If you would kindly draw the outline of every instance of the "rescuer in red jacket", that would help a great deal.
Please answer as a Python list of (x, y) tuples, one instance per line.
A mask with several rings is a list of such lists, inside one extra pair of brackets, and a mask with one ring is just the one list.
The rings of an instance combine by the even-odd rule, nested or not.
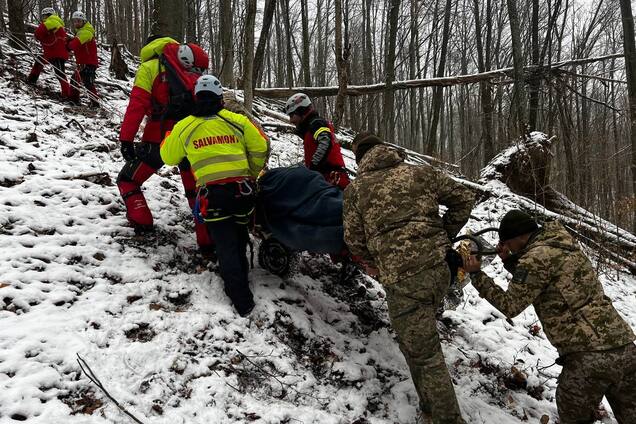
[(305, 166), (322, 174), (328, 182), (343, 189), (350, 183), (346, 170), (339, 143), (336, 139), (333, 125), (318, 115), (307, 95), (302, 93), (296, 93), (288, 99), (283, 110), (290, 117), (290, 121), (296, 126), (298, 135), (303, 138), (304, 156)]
[[(153, 217), (141, 189), (142, 184), (164, 165), (160, 155), (160, 144), (166, 133), (172, 129), (175, 123), (191, 114), (194, 106), (194, 87), (197, 79), (208, 66), (209, 58), (205, 51), (194, 43), (180, 44), (168, 37), (151, 37), (141, 51), (140, 55), (141, 63), (138, 69), (128, 105), (120, 131), (121, 152), (126, 163), (119, 174), (117, 184), (126, 206), (128, 220), (138, 233), (153, 230)], [(196, 185), (189, 161), (185, 160), (179, 164), (180, 173), (190, 207), (194, 206), (196, 195)], [(203, 254), (213, 253), (214, 247), (204, 224), (197, 224), (195, 226), (198, 246)], [(132, 143), (145, 117), (146, 123), (140, 143)]]
[(69, 97), (69, 86), (65, 72), (65, 64), (69, 56), (66, 47), (66, 39), (67, 35), (64, 26), (64, 21), (58, 16), (53, 8), (47, 7), (42, 10), (41, 15), (42, 19), (40, 24), (35, 31), (35, 38), (41, 43), (43, 50), (43, 54), (39, 56), (34, 64), (30, 73), (27, 78), (27, 82), (34, 85), (37, 81), (43, 69), (45, 64), (51, 64), (60, 83), (62, 99)]
[(70, 90), (70, 100), (76, 103), (80, 103), (80, 95), (79, 86), (84, 85), (89, 92), (90, 106), (99, 107), (98, 97), (95, 85), (96, 71), (98, 64), (97, 48), (95, 38), (95, 31), (92, 25), (87, 21), (84, 13), (80, 11), (75, 11), (72, 16), (72, 20), (75, 36), (68, 44), (68, 50), (74, 53), (77, 66), (71, 80), (72, 82)]

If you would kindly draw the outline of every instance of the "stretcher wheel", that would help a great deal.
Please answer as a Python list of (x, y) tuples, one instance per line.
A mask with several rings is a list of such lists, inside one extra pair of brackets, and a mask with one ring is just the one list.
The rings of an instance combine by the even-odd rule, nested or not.
[(277, 240), (273, 238), (269, 238), (262, 241), (259, 248), (258, 257), (258, 262), (261, 267), (273, 274), (283, 278), (288, 276), (294, 271), (296, 259), (296, 254)]

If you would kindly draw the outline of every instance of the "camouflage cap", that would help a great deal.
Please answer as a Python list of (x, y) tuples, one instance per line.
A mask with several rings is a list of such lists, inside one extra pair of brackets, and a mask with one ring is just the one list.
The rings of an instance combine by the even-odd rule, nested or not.
[(510, 210), (502, 219), (498, 231), (499, 238), (500, 242), (506, 241), (512, 239), (521, 235), (535, 232), (539, 228), (535, 220), (528, 214), (520, 210)]

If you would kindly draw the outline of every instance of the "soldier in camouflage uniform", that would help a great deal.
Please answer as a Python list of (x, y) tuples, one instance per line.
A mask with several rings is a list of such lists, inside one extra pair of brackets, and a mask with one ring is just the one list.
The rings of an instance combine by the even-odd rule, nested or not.
[[(352, 146), (358, 165), (358, 176), (345, 190), (343, 212), (345, 240), (352, 253), (378, 269), (380, 280), (385, 288), (390, 320), (399, 340), (400, 348), (408, 364), (420, 401), (423, 419), (433, 419), (434, 424), (464, 424), (444, 358), (436, 326), (436, 312), (442, 303), (450, 282), (450, 274), (445, 259), (446, 250), (450, 247), (450, 241), (466, 223), (474, 202), (473, 194), (461, 185), (428, 165), (417, 166), (404, 163), (405, 156), (402, 152), (383, 143), (378, 137), (368, 133), (361, 133), (355, 138)], [(442, 218), (439, 213), (440, 203), (449, 208)]]
[(505, 215), (500, 225), (498, 250), (507, 270), (514, 274), (506, 292), (481, 271), (478, 259), (471, 256), (464, 269), (471, 273), (472, 282), (479, 294), (509, 318), (515, 317), (530, 305), (534, 306), (548, 339), (557, 349), (560, 356), (557, 362), (564, 367), (559, 378), (556, 399), (561, 424), (586, 424), (594, 422), (594, 410), (606, 395), (619, 424), (636, 424), (636, 350), (634, 333), (613, 307), (610, 299), (606, 297), (592, 265), (573, 238), (561, 224), (555, 221), (547, 221), (541, 229), (528, 214), (515, 209)]

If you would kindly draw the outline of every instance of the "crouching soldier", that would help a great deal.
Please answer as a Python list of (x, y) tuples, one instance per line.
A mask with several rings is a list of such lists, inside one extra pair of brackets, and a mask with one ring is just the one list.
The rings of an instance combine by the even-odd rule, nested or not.
[[(421, 419), (438, 424), (464, 424), (453, 386), (444, 358), (436, 326), (436, 313), (450, 285), (450, 272), (445, 260), (446, 250), (451, 246), (450, 239), (456, 236), (468, 219), (474, 202), (474, 195), (461, 185), (428, 165), (411, 165), (405, 163), (403, 153), (385, 144), (375, 134), (361, 133), (354, 139), (352, 147), (358, 166), (358, 177), (345, 189), (343, 211), (345, 240), (351, 252), (377, 268), (380, 280), (385, 289), (390, 319), (399, 341), (400, 348), (408, 364), (420, 401)], [(439, 214), (440, 203), (449, 208), (442, 218)]]
[(472, 282), (479, 294), (509, 318), (513, 318), (532, 304), (543, 325), (547, 338), (556, 348), (560, 356), (557, 362), (564, 367), (558, 381), (556, 400), (561, 424), (590, 424), (594, 422), (594, 412), (605, 395), (619, 424), (636, 423), (636, 350), (634, 333), (614, 308), (609, 298), (605, 295), (592, 265), (575, 240), (560, 223), (553, 221), (546, 222), (541, 229), (527, 213), (513, 209), (505, 215), (500, 224), (498, 251), (506, 269), (514, 276), (505, 292), (480, 270), (480, 261), (475, 257), (470, 257), (464, 269), (471, 274)]
[(194, 114), (177, 123), (162, 143), (160, 152), (162, 160), (169, 165), (176, 165), (186, 158), (191, 164), (198, 189), (196, 213), (204, 220), (216, 244), (220, 272), (226, 293), (241, 316), (247, 316), (254, 307), (253, 296), (248, 284), (248, 263), (246, 252), (249, 237), (247, 225), (254, 206), (254, 181), (264, 166), (268, 149), (267, 139), (246, 116), (230, 112), (223, 108), (223, 89), (218, 79), (211, 75), (204, 75), (198, 79), (195, 86), (196, 106)]

